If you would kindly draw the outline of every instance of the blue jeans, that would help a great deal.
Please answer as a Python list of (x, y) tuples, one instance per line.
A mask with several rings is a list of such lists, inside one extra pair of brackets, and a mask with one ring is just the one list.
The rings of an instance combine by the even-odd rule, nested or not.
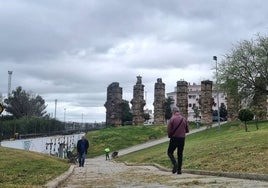
[(86, 159), (86, 154), (84, 153), (79, 153), (79, 167), (84, 167), (85, 157)]

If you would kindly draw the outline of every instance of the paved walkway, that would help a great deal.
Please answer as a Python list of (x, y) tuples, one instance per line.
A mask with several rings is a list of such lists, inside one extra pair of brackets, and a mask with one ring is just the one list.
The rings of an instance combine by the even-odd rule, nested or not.
[[(171, 170), (161, 169), (154, 166), (130, 166), (123, 163), (118, 163), (111, 160), (106, 161), (104, 154), (103, 156), (90, 159), (86, 159), (85, 167), (78, 167), (77, 165), (73, 165), (67, 172), (56, 179), (48, 183), (46, 187), (54, 188), (52, 187), (67, 188), (100, 188), (104, 187), (111, 188), (126, 188), (130, 187), (145, 188), (157, 188), (188, 187), (199, 188), (203, 187), (214, 188), (252, 188), (250, 187), (259, 188), (268, 188), (268, 181), (261, 181), (222, 177), (218, 176), (202, 175), (197, 175), (184, 172), (180, 175), (172, 174)], [(119, 151), (119, 156), (164, 142), (168, 141), (167, 137), (162, 139), (150, 142)], [(192, 133), (206, 129), (204, 127), (190, 132)]]

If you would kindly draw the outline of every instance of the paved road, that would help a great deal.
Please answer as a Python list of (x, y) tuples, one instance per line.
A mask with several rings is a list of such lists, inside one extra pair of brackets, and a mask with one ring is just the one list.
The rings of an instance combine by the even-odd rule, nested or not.
[[(119, 163), (112, 161), (105, 161), (105, 156), (90, 159), (86, 159), (85, 167), (79, 167), (76, 165), (72, 166), (69, 171), (48, 184), (47, 187), (72, 188), (100, 188), (104, 187), (111, 188), (125, 188), (129, 187), (146, 188), (157, 188), (188, 187), (199, 188), (203, 187), (214, 188), (253, 188), (268, 188), (268, 181), (260, 181), (231, 178), (203, 175), (197, 175), (186, 173), (179, 175), (170, 173), (172, 171), (162, 170), (153, 166), (130, 166), (123, 163)], [(119, 156), (164, 142), (168, 141), (167, 137), (162, 139), (150, 142), (119, 151)], [(204, 128), (196, 130), (193, 130), (192, 133), (203, 130)], [(57, 184), (64, 179), (64, 181), (59, 185)]]

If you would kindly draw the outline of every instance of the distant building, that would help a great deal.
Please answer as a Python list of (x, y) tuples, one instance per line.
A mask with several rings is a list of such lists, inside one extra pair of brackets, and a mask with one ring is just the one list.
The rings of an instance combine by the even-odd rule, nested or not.
[[(201, 92), (201, 84), (199, 85), (195, 83), (192, 84), (188, 83), (188, 121), (195, 121), (193, 107), (198, 107), (196, 108), (200, 109), (199, 98), (200, 100)], [(222, 92), (219, 91), (219, 105), (220, 107), (222, 103), (227, 107), (226, 95)], [(176, 106), (177, 102), (176, 89), (177, 91), (176, 86), (174, 90), (175, 91), (166, 94), (166, 95), (174, 100), (174, 103), (172, 107), (175, 106)], [(213, 88), (212, 94), (215, 104), (212, 108), (213, 110), (217, 110), (218, 109), (217, 98), (217, 93), (215, 89)], [(203, 115), (201, 114), (200, 114), (201, 116)]]
[(144, 124), (145, 125), (150, 125), (154, 124), (154, 117), (153, 110), (151, 110), (147, 108), (144, 110), (145, 115), (146, 114), (149, 114), (150, 118), (150, 119), (145, 121)]

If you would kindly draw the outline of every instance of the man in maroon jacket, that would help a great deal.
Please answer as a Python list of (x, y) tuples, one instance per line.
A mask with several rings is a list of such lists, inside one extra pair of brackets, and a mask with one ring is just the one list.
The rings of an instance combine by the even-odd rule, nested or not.
[[(183, 153), (186, 133), (190, 132), (189, 131), (189, 129), (187, 121), (184, 117), (179, 114), (179, 110), (177, 107), (173, 107), (172, 111), (173, 113), (173, 115), (169, 121), (167, 129), (168, 135), (168, 136), (170, 139), (169, 145), (167, 153), (173, 165), (173, 169), (172, 172), (173, 174), (177, 172), (177, 174), (181, 174), (181, 172)], [(177, 148), (177, 152), (178, 162), (176, 160), (173, 154), (176, 148)]]

